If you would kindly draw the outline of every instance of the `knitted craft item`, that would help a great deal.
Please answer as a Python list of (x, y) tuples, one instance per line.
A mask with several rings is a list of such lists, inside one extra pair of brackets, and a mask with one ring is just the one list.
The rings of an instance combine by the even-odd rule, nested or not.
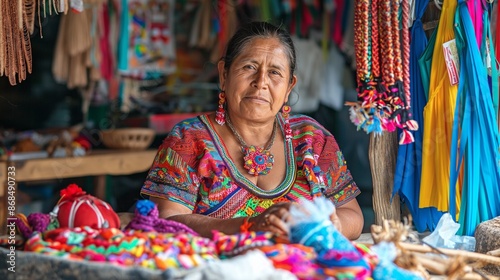
[(125, 229), (129, 229), (145, 231), (154, 231), (164, 233), (184, 233), (193, 235), (198, 236), (196, 232), (184, 224), (174, 221), (159, 218), (159, 213), (156, 204), (149, 200), (141, 200), (137, 202), (134, 217), (126, 227)]
[(82, 189), (75, 184), (71, 184), (66, 188), (60, 191), (61, 197), (51, 214), (56, 216), (60, 227), (67, 227), (71, 228), (76, 227), (89, 226), (95, 228), (120, 228), (120, 221), (118, 216), (114, 211), (109, 204), (98, 198), (91, 195), (87, 195)]
[(244, 253), (248, 250), (257, 248), (263, 246), (268, 246), (276, 244), (273, 240), (274, 234), (267, 232), (245, 232), (232, 235), (227, 235), (221, 232), (217, 231), (213, 231), (213, 238), (217, 251), (221, 258), (230, 257)]
[(18, 232), (26, 239), (30, 237), (35, 232), (44, 232), (48, 227), (50, 223), (50, 215), (41, 213), (30, 213), (27, 218), (23, 213), (19, 213), (15, 215), (17, 219), (15, 221)]
[(371, 273), (371, 268), (368, 261), (349, 240), (338, 231), (330, 220), (330, 215), (335, 211), (334, 206), (329, 200), (323, 197), (319, 197), (312, 201), (302, 200), (299, 206), (292, 205), (290, 211), (291, 219), (289, 236), (291, 243), (297, 243), (314, 248), (318, 256), (316, 260), (318, 264), (327, 269), (324, 274), (334, 277), (336, 277), (349, 271), (350, 275), (347, 279), (362, 279), (368, 277)]
[(275, 268), (286, 270), (291, 272), (300, 279), (316, 279), (322, 273), (318, 273), (320, 266), (314, 262), (317, 256), (313, 248), (301, 245), (302, 244), (274, 244), (276, 245), (264, 246), (259, 247), (258, 249), (266, 254), (267, 258), (271, 260)]
[(24, 250), (71, 259), (105, 262), (126, 266), (140, 266), (153, 269), (182, 268), (191, 268), (218, 259), (214, 243), (209, 239), (182, 233), (175, 234), (129, 230), (124, 232), (116, 228), (96, 229), (88, 227), (62, 228), (34, 234), (26, 243)]

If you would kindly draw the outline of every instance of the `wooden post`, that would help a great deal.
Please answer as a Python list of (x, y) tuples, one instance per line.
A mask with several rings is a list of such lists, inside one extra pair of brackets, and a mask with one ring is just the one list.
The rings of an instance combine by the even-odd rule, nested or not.
[(385, 132), (382, 134), (377, 136), (373, 133), (370, 134), (369, 154), (369, 158), (372, 176), (373, 190), (373, 205), (375, 217), (375, 224), (382, 225), (383, 219), (391, 219), (396, 221), (400, 221), (400, 203), (398, 195), (394, 196), (391, 204), (391, 198), (392, 194), (395, 168), (396, 164), (397, 150), (398, 145), (397, 140), (397, 135), (395, 132), (391, 133)]

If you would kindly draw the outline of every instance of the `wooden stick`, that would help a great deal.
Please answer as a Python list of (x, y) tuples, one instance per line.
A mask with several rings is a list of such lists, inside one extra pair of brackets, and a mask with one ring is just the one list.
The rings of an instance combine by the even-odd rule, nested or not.
[(491, 255), (493, 256), (500, 257), (500, 248), (498, 249), (487, 252), (487, 255)]
[[(449, 249), (439, 248), (439, 251), (449, 256), (461, 256), (469, 260), (486, 262), (490, 264), (499, 265), (500, 267), (500, 257), (497, 257), (480, 253), (466, 251), (460, 250)], [(399, 242), (399, 247), (403, 249), (415, 252), (426, 253), (436, 253), (436, 250), (430, 247), (422, 245)]]
[(445, 275), (447, 268), (447, 267), (444, 263), (437, 261), (434, 259), (424, 257), (421, 255), (417, 255), (419, 256), (416, 256), (419, 263), (427, 270), (431, 273), (433, 274), (440, 275)]

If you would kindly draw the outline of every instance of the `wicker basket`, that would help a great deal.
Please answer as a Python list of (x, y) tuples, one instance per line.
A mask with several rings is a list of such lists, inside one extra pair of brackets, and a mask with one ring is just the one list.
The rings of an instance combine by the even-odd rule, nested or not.
[(145, 149), (149, 147), (154, 139), (155, 133), (154, 129), (144, 128), (124, 128), (120, 129), (114, 129), (106, 130), (102, 131), (102, 139), (103, 143), (107, 148), (118, 149)]

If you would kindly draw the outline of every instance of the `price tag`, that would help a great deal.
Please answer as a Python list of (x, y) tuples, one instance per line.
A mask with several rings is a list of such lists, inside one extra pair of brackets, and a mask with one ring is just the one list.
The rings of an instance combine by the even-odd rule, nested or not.
[(458, 84), (459, 78), (459, 69), (460, 67), (458, 53), (456, 46), (455, 39), (445, 42), (443, 45), (444, 56), (448, 74), (450, 80), (450, 84), (453, 85)]

